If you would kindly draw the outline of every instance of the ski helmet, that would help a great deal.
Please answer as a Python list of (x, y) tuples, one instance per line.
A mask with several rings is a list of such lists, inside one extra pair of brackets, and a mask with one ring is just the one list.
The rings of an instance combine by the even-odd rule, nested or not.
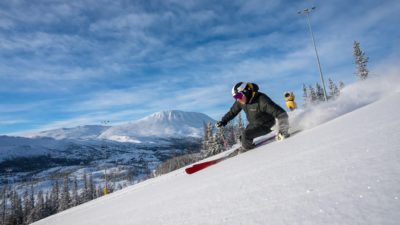
[(233, 86), (232, 91), (232, 96), (236, 99), (235, 95), (242, 94), (246, 96), (248, 101), (254, 97), (258, 90), (258, 86), (255, 84), (248, 82), (240, 82)]
[(240, 82), (236, 84), (232, 87), (232, 96), (235, 96), (238, 92), (242, 92), (243, 93), (246, 89), (247, 83), (243, 82)]

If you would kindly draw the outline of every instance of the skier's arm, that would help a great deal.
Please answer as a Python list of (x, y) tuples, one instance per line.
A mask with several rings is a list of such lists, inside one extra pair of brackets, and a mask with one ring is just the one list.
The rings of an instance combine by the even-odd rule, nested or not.
[(288, 133), (289, 125), (288, 119), (288, 115), (285, 110), (274, 102), (268, 97), (267, 96), (263, 96), (262, 100), (260, 102), (260, 106), (261, 110), (272, 115), (278, 120), (279, 128), (279, 132)]
[(222, 117), (221, 122), (225, 125), (231, 120), (238, 114), (239, 114), (242, 109), (242, 108), (239, 102), (235, 102), (227, 113)]

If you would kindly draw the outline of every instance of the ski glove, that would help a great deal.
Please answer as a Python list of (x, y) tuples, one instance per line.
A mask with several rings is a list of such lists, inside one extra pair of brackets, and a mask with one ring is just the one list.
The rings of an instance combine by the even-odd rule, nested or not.
[(277, 141), (281, 141), (284, 140), (284, 139), (289, 137), (290, 135), (288, 132), (284, 131), (279, 131), (277, 135), (276, 134), (276, 139)]
[(222, 121), (218, 121), (215, 125), (217, 128), (221, 128), (225, 126), (227, 123)]

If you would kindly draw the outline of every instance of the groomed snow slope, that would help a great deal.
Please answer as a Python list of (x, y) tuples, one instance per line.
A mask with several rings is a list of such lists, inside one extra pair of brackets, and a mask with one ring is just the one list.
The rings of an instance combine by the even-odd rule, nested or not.
[(318, 224), (340, 225), (371, 224), (400, 224), (400, 103), (400, 93), (396, 92), (390, 96), (323, 124), (302, 132), (284, 141), (266, 145), (215, 165), (192, 175), (186, 175), (182, 169), (166, 175), (141, 183), (40, 221), (34, 224), (63, 225), (131, 225), (138, 224), (153, 225), (167, 224), (171, 225), (198, 224), (241, 224), (245, 225), (254, 224)]

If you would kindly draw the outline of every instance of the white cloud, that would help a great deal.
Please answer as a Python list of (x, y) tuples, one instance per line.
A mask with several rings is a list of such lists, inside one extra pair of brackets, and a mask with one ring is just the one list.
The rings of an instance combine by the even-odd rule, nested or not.
[(95, 32), (122, 32), (124, 33), (130, 30), (132, 31), (139, 32), (143, 29), (152, 25), (156, 22), (158, 16), (152, 14), (144, 13), (132, 13), (130, 14), (122, 15), (109, 19), (105, 19), (94, 23), (90, 25), (90, 31)]
[[(83, 0), (85, 1), (36, 2), (16, 1), (8, 2), (0, 12), (5, 16), (0, 22), (0, 48), (2, 52), (0, 70), (0, 92), (10, 94), (29, 95), (29, 99), (12, 98), (9, 110), (2, 110), (5, 114), (25, 105), (37, 115), (40, 110), (50, 111), (48, 120), (60, 120), (53, 114), (60, 114), (68, 118), (65, 124), (75, 124), (90, 122), (92, 118), (108, 115), (114, 120), (120, 121), (157, 111), (175, 108), (183, 110), (208, 112), (212, 115), (219, 115), (225, 106), (230, 106), (232, 100), (229, 94), (231, 85), (239, 81), (256, 81), (277, 96), (286, 88), (301, 88), (302, 83), (313, 83), (319, 80), (314, 53), (304, 17), (297, 15), (297, 10), (310, 6), (307, 2), (286, 3), (282, 1), (223, 1), (218, 4), (206, 1), (180, 1), (172, 0), (147, 3), (123, 1)], [(394, 36), (398, 35), (397, 23), (394, 23), (400, 4), (395, 1), (380, 3), (369, 1), (345, 9), (346, 1), (320, 3), (311, 17), (324, 73), (336, 79), (353, 76), (352, 49), (352, 40), (360, 38), (362, 46), (370, 57), (371, 68), (375, 71), (384, 69), (389, 61), (397, 65), (399, 48)], [(34, 102), (48, 98), (47, 104), (35, 109), (28, 102)], [(51, 126), (64, 125), (63, 121), (59, 121)]]
[(267, 1), (261, 0), (246, 0), (240, 7), (239, 13), (244, 14), (255, 14), (264, 15), (268, 14), (277, 10), (282, 10), (276, 8), (283, 2), (280, 0), (271, 0)]
[(7, 125), (12, 125), (21, 124), (29, 122), (28, 120), (24, 120), (20, 119), (21, 120), (10, 119), (6, 119), (2, 118), (4, 119), (0, 119), (0, 125), (4, 126)]
[(0, 103), (0, 114), (13, 113), (17, 113), (21, 112), (30, 113), (28, 112), (38, 108), (42, 108), (50, 104), (50, 101), (37, 101), (33, 102), (20, 104), (16, 103)]

